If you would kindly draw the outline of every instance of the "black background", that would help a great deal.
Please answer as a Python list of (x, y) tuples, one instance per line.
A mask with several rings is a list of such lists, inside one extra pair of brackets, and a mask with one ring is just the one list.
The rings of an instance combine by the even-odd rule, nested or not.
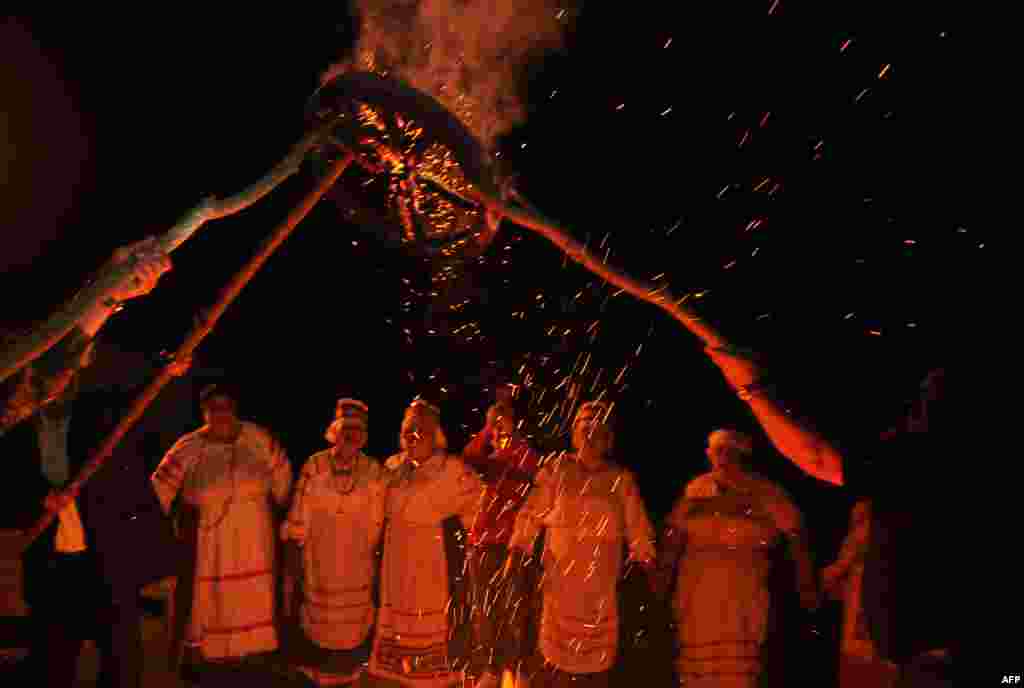
[[(501, 150), (531, 201), (595, 246), (608, 234), (612, 262), (645, 279), (665, 272), (675, 293), (708, 292), (693, 303), (730, 337), (767, 354), (773, 376), (802, 414), (850, 447), (886, 428), (925, 370), (973, 332), (993, 293), (986, 282), (990, 251), (975, 203), (981, 133), (973, 45), (959, 18), (934, 9), (911, 24), (864, 3), (826, 11), (767, 3), (722, 3), (720, 11), (668, 3), (629, 14), (620, 3), (591, 3), (569, 31), (565, 50), (533, 65), (520, 84), (531, 111), (526, 123), (501, 141)], [(424, 268), (375, 238), (373, 228), (349, 226), (334, 203), (318, 206), (239, 297), (199, 352), (202, 364), (226, 369), (246, 390), (243, 414), (276, 430), (297, 462), (323, 446), (322, 434), (338, 396), (358, 396), (371, 406), (371, 453), (382, 457), (395, 450), (401, 410), (419, 392), (441, 401), (453, 446), (479, 426), (494, 382), (515, 377), (524, 355), (551, 355), (548, 372), (588, 351), (607, 382), (628, 362), (627, 389), (614, 388), (621, 431), (620, 460), (635, 469), (652, 514), (663, 516), (687, 479), (704, 470), (703, 439), (715, 425), (754, 426), (692, 337), (651, 306), (611, 294), (540, 238), (506, 223), (483, 263), (465, 271), (476, 298), (463, 317), (480, 325), (483, 342), (431, 335), (425, 300), (411, 299), (403, 281)], [(303, 132), (303, 107), (325, 67), (351, 50), (358, 22), (336, 2), (336, 14), (242, 11), (233, 16), (123, 11), (8, 18), (0, 26), (0, 150), (3, 293), (9, 325), (41, 318), (120, 245), (163, 231), (206, 193), (231, 194), (265, 172)], [(308, 171), (288, 181), (260, 205), (208, 226), (174, 254), (175, 269), (153, 294), (132, 304), (105, 330), (123, 348), (151, 353), (178, 347), (194, 317), (314, 182)], [(805, 510), (819, 561), (828, 563), (846, 522), (848, 500), (841, 491), (804, 477), (762, 441), (763, 472), (782, 481)], [(600, 319), (593, 343), (579, 333)]]

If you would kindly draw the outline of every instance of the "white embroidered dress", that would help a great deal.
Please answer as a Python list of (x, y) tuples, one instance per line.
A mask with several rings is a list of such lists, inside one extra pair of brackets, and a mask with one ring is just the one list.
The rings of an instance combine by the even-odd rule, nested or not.
[(673, 603), (679, 642), (677, 672), (686, 686), (703, 687), (753, 688), (764, 683), (763, 648), (767, 639), (772, 600), (770, 574), (785, 534), (779, 523), (803, 523), (799, 511), (782, 489), (771, 481), (749, 474), (742, 487), (722, 487), (710, 473), (697, 477), (689, 483), (667, 520), (670, 527), (681, 531), (686, 544), (679, 566)]
[(451, 669), (448, 648), (449, 635), (448, 610), (450, 598), (449, 573), (442, 521), (457, 515), (467, 529), (471, 526), (485, 488), (478, 475), (455, 456), (436, 454), (417, 468), (393, 456), (387, 463), (391, 476), (387, 502), (388, 523), (385, 530), (381, 582), (381, 604), (369, 670), (371, 675), (411, 687), (448, 687), (460, 679)]
[(202, 430), (185, 435), (170, 449), (152, 476), (152, 484), (166, 512), (180, 490), (185, 501), (198, 510), (199, 518), (194, 593), (186, 641), (199, 649), (206, 659), (227, 659), (277, 649), (278, 641), (275, 625), (275, 562), (276, 532), (271, 504), (284, 505), (291, 494), (292, 471), (284, 451), (265, 429), (244, 421), (239, 436), (232, 444), (207, 440)]
[(290, 532), (303, 532), (303, 598), (300, 614), (302, 627), (308, 637), (321, 647), (333, 650), (347, 650), (357, 647), (365, 640), (374, 620), (372, 589), (376, 563), (375, 552), (383, 529), (386, 492), (383, 467), (375, 460), (360, 454), (355, 457), (351, 474), (339, 474), (335, 472), (330, 449), (311, 456), (302, 470), (284, 532), (287, 538)]
[(589, 470), (569, 456), (563, 456), (540, 470), (535, 484), (518, 516), (510, 546), (530, 552), (542, 528), (547, 527), (542, 587), (543, 603), (539, 643), (542, 656), (561, 671), (574, 674), (589, 674), (608, 671), (615, 663), (618, 641), (617, 584), (622, 574), (625, 546), (637, 560), (650, 560), (654, 557), (653, 530), (631, 472), (609, 463)]

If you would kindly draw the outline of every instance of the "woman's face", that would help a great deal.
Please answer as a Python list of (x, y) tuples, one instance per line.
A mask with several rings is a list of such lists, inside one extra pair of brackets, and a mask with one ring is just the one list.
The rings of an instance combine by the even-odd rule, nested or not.
[(724, 474), (743, 470), (739, 451), (728, 442), (719, 440), (711, 441), (710, 440), (706, 449), (706, 454), (709, 460), (713, 473), (720, 474)]
[(595, 411), (586, 410), (579, 415), (573, 425), (572, 438), (573, 447), (579, 455), (586, 455), (596, 457), (602, 457), (608, 455), (611, 451), (614, 439), (614, 434), (610, 427), (603, 421), (602, 414)]
[(337, 434), (335, 448), (335, 452), (339, 457), (348, 459), (353, 457), (365, 447), (368, 438), (368, 434), (365, 429), (358, 427), (343, 427)]
[(415, 409), (407, 412), (403, 420), (400, 433), (400, 441), (402, 450), (412, 459), (421, 460), (428, 458), (433, 454), (435, 433), (437, 428), (437, 421), (429, 414)]
[(206, 424), (216, 432), (230, 432), (238, 423), (237, 406), (234, 400), (226, 396), (216, 396), (206, 400), (203, 406), (203, 417)]

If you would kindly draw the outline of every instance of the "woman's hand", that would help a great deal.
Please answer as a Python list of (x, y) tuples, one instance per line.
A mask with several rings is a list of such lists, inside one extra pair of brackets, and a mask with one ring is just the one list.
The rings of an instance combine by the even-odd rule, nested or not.
[(130, 275), (110, 292), (110, 297), (119, 302), (128, 300), (148, 294), (154, 289), (161, 276), (172, 269), (170, 257), (159, 248), (158, 239), (154, 237), (117, 249), (108, 263), (112, 266), (121, 265), (134, 257), (137, 261)]
[(750, 386), (758, 382), (762, 375), (762, 371), (757, 364), (753, 353), (733, 348), (715, 348), (709, 347), (704, 350), (709, 358), (721, 371), (730, 386), (737, 390)]
[(169, 362), (167, 366), (168, 373), (173, 377), (181, 377), (185, 375), (191, 367), (192, 361), (191, 357), (185, 357), (183, 358), (172, 358)]

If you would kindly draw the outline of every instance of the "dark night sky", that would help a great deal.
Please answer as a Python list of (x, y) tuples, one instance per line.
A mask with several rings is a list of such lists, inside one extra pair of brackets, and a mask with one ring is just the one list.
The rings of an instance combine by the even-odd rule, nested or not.
[[(596, 243), (607, 233), (613, 261), (642, 278), (665, 272), (675, 293), (709, 290), (698, 307), (730, 337), (769, 353), (773, 372), (804, 413), (846, 443), (877, 433), (949, 340), (952, 313), (980, 312), (985, 301), (986, 229), (976, 221), (977, 100), (972, 94), (972, 44), (956, 17), (931, 13), (908, 28), (880, 10), (809, 12), (784, 3), (740, 3), (720, 11), (623, 13), (619, 2), (582, 12), (563, 52), (538, 63), (521, 85), (532, 114), (501, 146), (534, 204)], [(352, 47), (355, 23), (348, 15), (257, 13), (231, 18), (131, 14), (128, 10), (109, 16), (25, 18), (0, 24), (0, 156), (3, 283), (11, 322), (43, 317), (118, 245), (164, 230), (205, 193), (229, 194), (264, 173), (303, 132), (303, 109), (321, 70)], [(718, 424), (751, 425), (690, 336), (653, 308), (618, 296), (598, 312), (605, 294), (560, 309), (591, 280), (540, 239), (506, 225), (485, 266), (473, 271), (474, 284), (488, 300), (473, 307), (490, 345), (466, 345), (427, 337), (421, 311), (399, 312), (408, 261), (375, 240), (371, 230), (346, 225), (333, 203), (320, 205), (249, 286), (201, 349), (203, 362), (227, 368), (248, 389), (247, 415), (276, 429), (298, 459), (314, 450), (337, 395), (359, 395), (374, 409), (371, 448), (378, 456), (394, 451), (401, 409), (417, 393), (446, 387), (446, 420), (454, 440), (479, 421), (485, 394), (467, 375), (512, 374), (525, 352), (574, 359), (583, 345), (543, 334), (552, 325), (571, 330), (601, 319), (592, 365), (613, 376), (643, 343), (619, 399), (626, 463), (636, 469), (652, 512), (663, 514), (686, 479), (702, 470), (704, 433)], [(261, 239), (313, 183), (308, 173), (296, 176), (259, 206), (208, 226), (174, 255), (176, 268), (154, 294), (126, 309), (107, 333), (125, 348), (154, 352), (179, 346), (197, 309), (208, 304)], [(794, 493), (823, 542), (831, 542), (847, 506), (835, 491), (806, 480), (765, 446), (765, 469)], [(529, 317), (510, 326), (509, 313), (527, 309)], [(415, 334), (413, 346), (404, 343), (403, 326)]]

